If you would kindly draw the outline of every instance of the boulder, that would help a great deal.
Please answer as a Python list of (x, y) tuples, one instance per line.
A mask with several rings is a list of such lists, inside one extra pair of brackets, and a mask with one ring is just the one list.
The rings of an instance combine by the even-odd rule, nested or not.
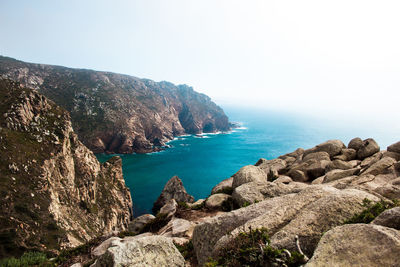
[(307, 156), (308, 154), (316, 152), (320, 152), (323, 151), (328, 153), (330, 157), (336, 156), (336, 155), (340, 154), (343, 148), (346, 148), (342, 141), (338, 140), (330, 140), (320, 144), (313, 148), (309, 149), (304, 152), (303, 158)]
[(151, 214), (145, 214), (136, 218), (131, 222), (128, 225), (128, 231), (138, 233), (143, 227), (146, 224), (156, 218), (155, 217), (155, 216)]
[(355, 160), (357, 156), (357, 151), (355, 149), (349, 148), (347, 149), (342, 149), (341, 154), (338, 155), (333, 158), (336, 159), (345, 161), (348, 161)]
[(338, 169), (343, 170), (345, 170), (353, 168), (352, 164), (351, 163), (336, 159), (329, 163), (326, 168), (326, 172), (327, 172)]
[(352, 168), (354, 169), (342, 170), (333, 170), (327, 173), (324, 178), (323, 183), (327, 183), (340, 179), (347, 177), (352, 176), (359, 173), (360, 169), (358, 168)]
[(230, 195), (221, 193), (217, 193), (212, 195), (206, 199), (205, 206), (210, 209), (221, 209), (224, 203), (232, 198)]
[(277, 179), (272, 182), (275, 183), (281, 183), (288, 184), (292, 182), (293, 182), (292, 178), (288, 177), (290, 176), (279, 175)]
[(196, 202), (192, 203), (185, 203), (191, 208), (199, 207), (205, 204), (205, 199), (198, 199)]
[(97, 259), (95, 263), (91, 265), (91, 267), (114, 266), (135, 266), (139, 267), (144, 266), (172, 266), (181, 267), (185, 266), (185, 260), (173, 243), (171, 239), (161, 236), (149, 236), (133, 239), (125, 239), (113, 241), (112, 244), (102, 256)]
[(278, 172), (285, 168), (286, 168), (287, 164), (285, 160), (281, 159), (275, 159), (271, 160), (266, 160), (259, 164), (258, 167), (262, 170), (264, 171), (267, 176), (271, 174), (269, 173), (280, 173)]
[(296, 250), (295, 237), (298, 236), (303, 252), (309, 257), (311, 257), (323, 233), (331, 229), (336, 226), (341, 225), (345, 220), (350, 218), (364, 210), (363, 202), (365, 198), (375, 202), (380, 199), (373, 195), (360, 190), (352, 189), (336, 190), (330, 194), (326, 194), (300, 210), (293, 219), (277, 231), (271, 238), (271, 245), (278, 248), (285, 248), (291, 250)]
[(220, 183), (213, 187), (211, 194), (221, 193), (222, 192), (226, 192), (226, 190), (230, 190), (232, 189), (233, 177), (230, 177), (220, 182)]
[(178, 176), (173, 176), (166, 184), (162, 192), (156, 201), (153, 206), (153, 213), (156, 214), (162, 206), (164, 206), (168, 200), (174, 199), (178, 202), (187, 202), (192, 203), (194, 200), (193, 196), (189, 195), (186, 191), (181, 180)]
[(159, 211), (160, 214), (166, 214), (168, 218), (169, 217), (172, 217), (176, 212), (178, 205), (174, 198), (170, 200), (167, 201), (167, 202)]
[[(92, 250), (91, 255), (94, 257), (99, 257), (105, 253), (110, 246), (112, 246), (113, 242), (119, 242), (124, 239), (122, 239), (118, 237), (111, 237), (104, 241), (95, 248)], [(124, 240), (132, 240), (137, 238), (141, 238), (147, 236), (152, 236), (152, 233), (144, 233), (139, 235), (126, 237), (125, 236)]]
[(263, 183), (267, 181), (267, 175), (258, 167), (252, 165), (249, 165), (242, 167), (238, 172), (233, 175), (233, 178), (232, 187), (235, 188), (243, 184), (251, 182)]
[(363, 146), (363, 140), (361, 138), (357, 137), (353, 139), (349, 142), (348, 147), (349, 149), (353, 149), (357, 151)]
[(330, 156), (327, 152), (323, 151), (319, 151), (321, 152), (316, 152), (310, 153), (304, 156), (302, 160), (305, 161), (310, 160), (308, 159), (313, 159), (321, 161), (321, 160), (325, 160), (330, 161)]
[(158, 234), (161, 235), (169, 237), (191, 238), (195, 224), (194, 223), (184, 219), (178, 218), (173, 218), (170, 222), (159, 231)]
[(357, 151), (357, 157), (362, 160), (363, 159), (373, 155), (374, 154), (380, 151), (380, 147), (379, 146), (374, 139), (370, 138), (364, 140), (362, 145)]
[(391, 152), (400, 153), (400, 141), (398, 142), (393, 144), (387, 147), (387, 151)]
[(280, 159), (282, 159), (286, 161), (288, 157), (289, 158), (292, 158), (297, 159), (301, 157), (304, 153), (305, 150), (301, 148), (299, 148), (294, 151), (295, 152), (288, 153), (278, 157)]
[(365, 169), (369, 167), (381, 159), (383, 155), (383, 152), (378, 152), (373, 155), (364, 159), (360, 164), (360, 167)]
[(390, 167), (394, 165), (395, 162), (396, 164), (396, 160), (390, 157), (384, 157), (372, 165), (361, 174), (369, 174), (373, 175), (384, 174), (387, 170)]
[(255, 203), (261, 201), (265, 199), (279, 196), (292, 193), (296, 193), (307, 187), (307, 185), (303, 183), (293, 182), (289, 184), (277, 183), (272, 182), (268, 182), (264, 184), (257, 184), (253, 182), (251, 183), (243, 184), (235, 189), (232, 195), (233, 200), (241, 207), (246, 205)]
[(293, 181), (302, 182), (306, 182), (308, 179), (303, 171), (295, 169), (293, 169), (289, 171), (288, 174), (293, 180)]
[(400, 207), (396, 207), (384, 211), (371, 222), (371, 224), (379, 225), (392, 228), (399, 230), (400, 230)]
[(393, 229), (377, 225), (357, 224), (350, 224), (337, 227), (327, 232), (321, 239), (315, 251), (313, 256), (305, 266), (308, 267), (317, 267), (334, 266), (338, 267), (357, 266), (379, 267), (384, 266), (399, 266), (400, 244), (400, 233)]
[[(217, 255), (218, 251), (231, 241), (235, 236), (241, 232), (260, 227), (268, 228), (271, 236), (293, 221), (301, 213), (299, 221), (305, 221), (308, 213), (310, 214), (309, 223), (301, 227), (297, 233), (302, 233), (303, 241), (305, 240), (306, 232), (317, 225), (316, 230), (310, 232), (310, 244), (315, 244), (315, 239), (318, 235), (322, 235), (322, 229), (327, 229), (339, 221), (350, 217), (363, 209), (362, 201), (365, 197), (375, 201), (379, 200), (374, 196), (358, 190), (339, 190), (330, 186), (322, 185), (309, 186), (296, 194), (288, 194), (277, 197), (267, 199), (258, 203), (211, 218), (200, 224), (195, 227), (192, 240), (197, 257), (201, 266), (210, 257)], [(291, 238), (287, 239), (286, 243), (293, 238), (292, 233), (296, 233), (293, 228), (294, 224), (285, 229)], [(326, 198), (326, 200), (320, 203), (314, 204), (319, 198)], [(325, 216), (332, 217), (325, 220)], [(337, 212), (337, 216), (332, 215)]]
[(265, 199), (264, 195), (261, 193), (260, 188), (261, 186), (254, 182), (250, 182), (242, 185), (235, 188), (232, 194), (232, 197), (235, 202), (241, 207), (245, 206), (246, 205), (261, 201)]
[(400, 161), (400, 153), (387, 151), (383, 151), (382, 157), (390, 157), (396, 160), (396, 161)]

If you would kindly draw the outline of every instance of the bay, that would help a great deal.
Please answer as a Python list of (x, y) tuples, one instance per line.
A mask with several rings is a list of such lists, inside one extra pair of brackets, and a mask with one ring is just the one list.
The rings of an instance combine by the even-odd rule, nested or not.
[[(382, 149), (386, 149), (386, 146), (400, 140), (398, 131), (385, 128), (373, 127), (344, 123), (339, 120), (327, 121), (309, 118), (294, 114), (279, 113), (270, 111), (245, 109), (226, 107), (224, 109), (231, 121), (239, 122), (241, 127), (228, 133), (212, 134), (206, 134), (201, 136), (182, 136), (168, 143), (172, 147), (163, 151), (154, 153), (121, 155), (123, 162), (123, 173), (127, 185), (131, 190), (134, 206), (134, 217), (151, 211), (152, 205), (161, 192), (165, 184), (172, 176), (177, 175), (181, 178), (187, 191), (197, 199), (206, 197), (210, 194), (212, 187), (222, 180), (231, 176), (243, 166), (256, 163), (259, 158), (272, 159), (301, 147), (309, 148), (330, 139), (340, 139), (346, 144), (354, 137), (358, 136), (362, 138), (373, 137), (380, 144)], [(98, 159), (103, 162), (114, 155), (97, 154)]]

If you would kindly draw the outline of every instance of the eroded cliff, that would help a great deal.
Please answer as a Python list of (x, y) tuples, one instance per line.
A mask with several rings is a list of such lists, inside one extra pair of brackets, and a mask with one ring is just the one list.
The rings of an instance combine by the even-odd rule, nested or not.
[(13, 81), (0, 79), (0, 154), (1, 158), (0, 169), (0, 255), (16, 254), (27, 249), (51, 250), (56, 251), (62, 248), (77, 246), (95, 237), (126, 229), (131, 216), (132, 203), (129, 190), (126, 186), (122, 174), (122, 160), (118, 157), (114, 157), (103, 164), (99, 163), (93, 153), (79, 141), (72, 128), (70, 118), (67, 112), (37, 92), (23, 87)]
[(38, 64), (27, 63), (6, 57), (0, 57), (0, 76), (17, 81), (27, 87), (35, 89), (67, 110), (71, 115), (72, 124), (80, 139), (83, 143), (96, 153), (106, 152), (123, 153), (144, 153), (158, 150), (175, 136), (186, 134), (195, 134), (206, 132), (226, 131), (230, 129), (228, 119), (221, 108), (211, 101), (208, 96), (195, 92), (191, 87), (184, 85), (177, 85), (167, 82), (155, 82), (151, 80), (113, 73)]

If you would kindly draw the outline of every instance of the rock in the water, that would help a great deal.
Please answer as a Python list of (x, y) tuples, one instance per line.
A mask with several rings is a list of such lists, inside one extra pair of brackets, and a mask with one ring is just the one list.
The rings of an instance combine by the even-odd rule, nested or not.
[(131, 222), (128, 225), (128, 231), (138, 233), (143, 227), (146, 224), (156, 218), (155, 217), (155, 216), (151, 214), (145, 214), (136, 218)]
[(233, 177), (230, 177), (220, 182), (220, 183), (213, 187), (211, 194), (214, 194), (224, 192), (230, 190), (232, 190), (232, 187)]
[(399, 266), (400, 244), (400, 233), (393, 229), (377, 225), (355, 224), (350, 224), (337, 227), (324, 234), (319, 243), (312, 258), (306, 265), (306, 267), (317, 267), (334, 266), (338, 267), (359, 266), (379, 267), (386, 266)]
[(267, 175), (258, 167), (252, 165), (248, 165), (243, 167), (242, 167), (238, 172), (233, 175), (233, 180), (232, 187), (235, 188), (243, 184), (251, 182), (262, 183), (266, 182), (267, 180)]
[(399, 230), (400, 230), (400, 207), (396, 207), (384, 211), (371, 222), (371, 224), (379, 225), (392, 228)]
[(221, 193), (217, 193), (212, 195), (206, 199), (205, 206), (210, 209), (220, 209), (222, 208), (224, 203), (233, 197), (229, 196), (231, 195)]
[(400, 153), (400, 141), (398, 142), (393, 144), (387, 147), (387, 151), (391, 152)]
[(374, 139), (370, 138), (367, 139), (363, 141), (363, 145), (357, 150), (357, 157), (362, 160), (363, 159), (373, 155), (374, 154), (380, 151), (380, 147), (379, 146)]
[(170, 199), (159, 211), (160, 214), (166, 214), (168, 218), (169, 217), (172, 217), (175, 213), (177, 209), (178, 205), (175, 199)]
[(194, 200), (193, 196), (189, 195), (186, 191), (181, 180), (178, 176), (173, 176), (166, 184), (162, 192), (156, 201), (153, 206), (153, 213), (156, 214), (161, 207), (165, 205), (168, 200), (174, 199), (178, 202), (187, 202), (192, 203)]
[(181, 267), (185, 266), (185, 261), (183, 257), (170, 239), (162, 236), (149, 236), (133, 239), (125, 239), (113, 241), (111, 246), (107, 250), (91, 267), (116, 266), (130, 266), (134, 267), (151, 266), (157, 267), (162, 266), (168, 267), (172, 266)]

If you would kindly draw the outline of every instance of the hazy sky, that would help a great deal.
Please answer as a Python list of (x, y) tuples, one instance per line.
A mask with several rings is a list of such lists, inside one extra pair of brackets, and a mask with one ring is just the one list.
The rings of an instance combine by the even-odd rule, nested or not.
[(367, 123), (371, 116), (383, 116), (382, 120), (397, 122), (400, 97), (400, 1), (337, 0), (333, 1), (317, 0), (313, 1), (223, 0), (182, 0), (80, 1), (0, 0), (0, 54), (27, 61), (118, 72), (159, 81), (164, 80), (192, 85), (196, 90), (207, 94), (220, 104), (234, 103), (322, 115), (327, 114), (341, 116), (346, 119), (361, 115)]

